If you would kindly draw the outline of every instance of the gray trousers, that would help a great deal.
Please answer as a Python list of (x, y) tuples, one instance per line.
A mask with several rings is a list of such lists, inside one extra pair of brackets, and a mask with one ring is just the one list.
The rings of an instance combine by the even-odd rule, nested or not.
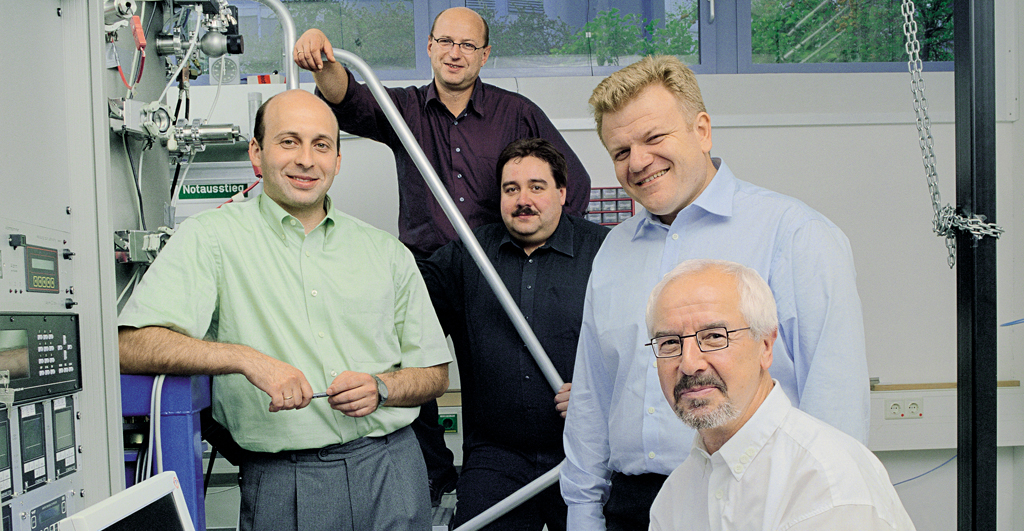
[(422, 531), (430, 528), (431, 510), (425, 465), (417, 440), (411, 428), (406, 427), (384, 437), (366, 437), (341, 445), (332, 445), (322, 449), (285, 452), (275, 454), (247, 453), (239, 467), (241, 496), (240, 531), (320, 531), (408, 530)]

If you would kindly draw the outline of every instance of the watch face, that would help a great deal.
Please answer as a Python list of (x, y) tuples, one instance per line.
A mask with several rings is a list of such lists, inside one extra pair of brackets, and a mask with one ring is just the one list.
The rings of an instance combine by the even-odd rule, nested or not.
[[(232, 83), (237, 82), (239, 78), (238, 65), (235, 61), (225, 56), (223, 56), (210, 63), (210, 74), (212, 82), (217, 83)], [(220, 80), (223, 72), (223, 81)]]

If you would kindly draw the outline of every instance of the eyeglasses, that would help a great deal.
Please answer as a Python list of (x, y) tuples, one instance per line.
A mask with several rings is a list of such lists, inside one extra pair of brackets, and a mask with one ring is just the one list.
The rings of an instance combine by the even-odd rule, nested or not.
[(749, 327), (732, 330), (728, 330), (724, 327), (716, 327), (702, 330), (690, 335), (667, 335), (654, 338), (644, 346), (651, 346), (657, 358), (671, 358), (680, 356), (682, 352), (682, 344), (684, 339), (694, 337), (701, 352), (710, 352), (724, 349), (729, 346), (729, 334), (744, 330), (749, 330)]
[(441, 38), (439, 39), (435, 38), (431, 35), (430, 37), (435, 41), (442, 50), (446, 51), (450, 50), (454, 46), (459, 46), (463, 54), (471, 55), (483, 47), (480, 47), (468, 42), (455, 42), (451, 39), (447, 38)]

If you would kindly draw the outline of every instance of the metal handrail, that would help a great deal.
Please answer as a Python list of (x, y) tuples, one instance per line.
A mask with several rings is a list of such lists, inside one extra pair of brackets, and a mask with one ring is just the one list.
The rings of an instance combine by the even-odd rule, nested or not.
[(477, 531), (557, 482), (559, 477), (560, 471), (565, 461), (560, 464), (515, 492), (503, 500), (474, 517), (453, 531)]
[(529, 325), (480, 245), (472, 231), (441, 182), (406, 123), (383, 86), (368, 64), (355, 54), (338, 48), (333, 48), (335, 58), (348, 64), (362, 76), (399, 138), (465, 245), (535, 360), (556, 394), (564, 383)]
[(285, 74), (286, 87), (289, 90), (299, 88), (299, 69), (297, 64), (292, 60), (297, 31), (292, 17), (286, 6), (279, 0), (255, 0), (270, 8), (276, 13), (280, 21), (282, 27), (284, 46), (282, 61), (283, 68), (281, 72)]

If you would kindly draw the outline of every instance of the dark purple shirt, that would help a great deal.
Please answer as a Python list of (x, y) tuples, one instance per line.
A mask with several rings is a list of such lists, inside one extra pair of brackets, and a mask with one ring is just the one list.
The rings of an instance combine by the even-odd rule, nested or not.
[[(538, 137), (548, 140), (565, 156), (568, 166), (566, 213), (583, 216), (589, 202), (590, 178), (579, 159), (540, 108), (524, 96), (484, 83), (478, 77), (467, 109), (455, 118), (439, 99), (433, 82), (425, 86), (387, 89), (390, 96), (471, 229), (501, 220), (499, 206), (500, 194), (496, 172), (497, 157), (510, 142), (523, 138)], [(384, 143), (391, 148), (395, 156), (399, 185), (399, 239), (419, 256), (427, 256), (442, 245), (458, 238), (457, 234), (368, 88), (356, 82), (349, 71), (349, 92), (340, 104), (331, 106), (343, 131)]]

